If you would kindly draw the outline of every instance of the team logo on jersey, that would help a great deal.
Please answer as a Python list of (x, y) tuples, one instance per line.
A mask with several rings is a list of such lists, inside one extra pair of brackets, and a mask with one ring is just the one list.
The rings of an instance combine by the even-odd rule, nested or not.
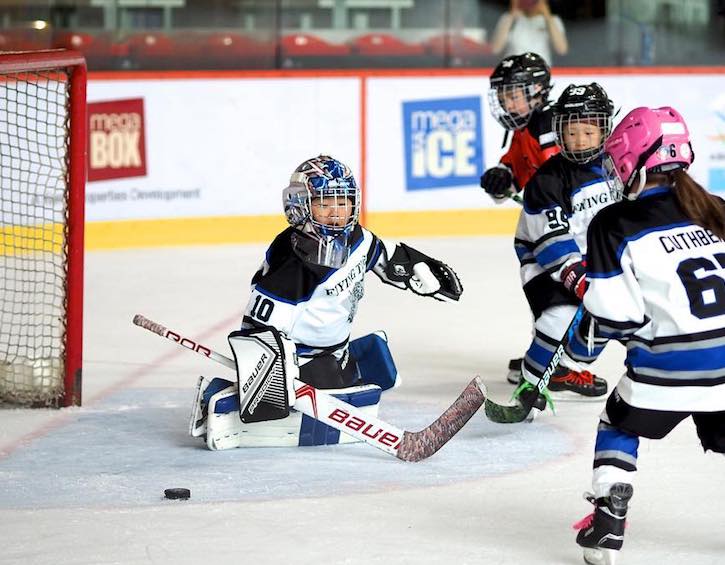
[(407, 190), (413, 190), (473, 185), (477, 185), (479, 180), (479, 169), (483, 160), (483, 144), (480, 95), (472, 97), (403, 102), (403, 115)]

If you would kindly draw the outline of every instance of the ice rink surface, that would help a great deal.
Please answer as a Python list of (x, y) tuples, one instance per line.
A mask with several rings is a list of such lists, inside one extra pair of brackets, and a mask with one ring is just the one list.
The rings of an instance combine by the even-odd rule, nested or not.
[[(207, 451), (200, 439), (185, 435), (197, 375), (230, 375), (227, 370), (130, 324), (136, 312), (183, 332), (227, 354), (226, 333), (237, 328), (248, 294), (248, 282), (261, 260), (265, 245), (92, 252), (86, 256), (84, 407), (59, 410), (0, 410), (0, 564), (336, 563), (347, 564), (574, 564), (583, 562), (570, 525), (591, 511), (580, 495), (589, 488), (595, 429), (603, 403), (557, 403), (557, 414), (546, 413), (531, 424), (494, 425), (479, 414), (438, 454), (421, 463), (403, 463), (366, 445)], [(475, 373), (482, 375), (493, 398), (507, 401), (512, 389), (505, 381), (507, 359), (521, 355), (529, 343), (530, 319), (520, 287), (510, 238), (418, 239), (406, 242), (452, 265), (460, 274), (466, 289), (460, 304), (445, 304), (393, 289), (369, 275), (352, 337), (385, 328), (404, 384), (383, 396), (380, 417), (411, 431), (425, 427), (449, 405)], [(662, 441), (643, 440), (622, 564), (720, 565), (725, 563), (725, 457), (703, 454), (689, 420)], [(613, 386), (622, 370), (623, 348), (613, 343), (594, 367)], [(163, 500), (164, 488), (185, 486), (193, 492), (189, 501)]]

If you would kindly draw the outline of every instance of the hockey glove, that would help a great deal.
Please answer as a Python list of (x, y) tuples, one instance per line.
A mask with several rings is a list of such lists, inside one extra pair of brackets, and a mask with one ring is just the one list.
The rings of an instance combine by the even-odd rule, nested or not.
[(509, 168), (502, 164), (500, 164), (489, 169), (481, 176), (480, 183), (481, 187), (498, 203), (502, 202), (514, 192), (512, 188), (513, 182), (513, 176)]
[(399, 243), (396, 248), (385, 269), (385, 275), (391, 281), (405, 284), (407, 288), (420, 295), (429, 296), (442, 301), (458, 301), (463, 291), (461, 281), (453, 270), (442, 262), (432, 258), (403, 243)]
[(563, 284), (566, 289), (580, 300), (582, 300), (587, 287), (586, 274), (586, 261), (581, 261), (569, 265), (562, 270), (561, 275), (561, 279)]

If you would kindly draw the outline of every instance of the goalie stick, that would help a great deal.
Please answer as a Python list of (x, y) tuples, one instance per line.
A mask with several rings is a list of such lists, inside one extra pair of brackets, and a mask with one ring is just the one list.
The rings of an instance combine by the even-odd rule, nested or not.
[[(497, 423), (518, 423), (524, 421), (533, 407), (537, 395), (533, 395), (512, 405), (501, 405), (486, 397), (484, 410), (488, 419)], [(544, 372), (534, 387), (540, 394), (548, 384), (552, 375), (557, 368), (560, 360), (564, 353), (565, 346), (571, 338), (583, 315), (584, 305), (580, 304), (567, 329), (548, 363)]]
[[(294, 379), (295, 398), (294, 409), (329, 426), (354, 437), (404, 461), (417, 462), (432, 456), (462, 428), (486, 400), (486, 389), (480, 377), (476, 376), (465, 388), (454, 402), (428, 427), (418, 432), (408, 432), (362, 412), (357, 408), (303, 382)], [(195, 341), (137, 314), (133, 319), (134, 324), (177, 343), (235, 371), (237, 366), (233, 360)]]

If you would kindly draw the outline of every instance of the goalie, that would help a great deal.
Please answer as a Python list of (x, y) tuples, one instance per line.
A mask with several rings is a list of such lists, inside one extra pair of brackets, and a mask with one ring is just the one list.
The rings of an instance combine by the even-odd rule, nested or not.
[[(463, 289), (457, 274), (446, 265), (403, 243), (393, 244), (385, 242), (359, 224), (361, 196), (359, 188), (349, 168), (330, 156), (321, 155), (305, 161), (295, 169), (283, 194), (284, 211), (290, 226), (277, 236), (268, 249), (261, 266), (252, 279), (251, 296), (245, 311), (241, 331), (232, 333), (229, 338), (238, 365), (238, 375), (242, 375), (238, 344), (261, 332), (265, 343), (271, 346), (283, 362), (277, 364), (288, 380), (294, 378), (342, 397), (348, 402), (376, 413), (381, 391), (396, 385), (397, 371), (382, 331), (349, 342), (351, 326), (364, 292), (364, 280), (367, 272), (372, 271), (385, 283), (442, 301), (458, 301)], [(288, 411), (294, 400), (264, 421), (246, 423), (237, 383), (217, 378), (211, 381), (201, 378), (190, 426), (191, 436), (205, 436), (211, 450), (246, 445), (291, 445), (337, 443), (336, 437), (329, 438), (330, 429), (307, 429), (319, 425)]]

